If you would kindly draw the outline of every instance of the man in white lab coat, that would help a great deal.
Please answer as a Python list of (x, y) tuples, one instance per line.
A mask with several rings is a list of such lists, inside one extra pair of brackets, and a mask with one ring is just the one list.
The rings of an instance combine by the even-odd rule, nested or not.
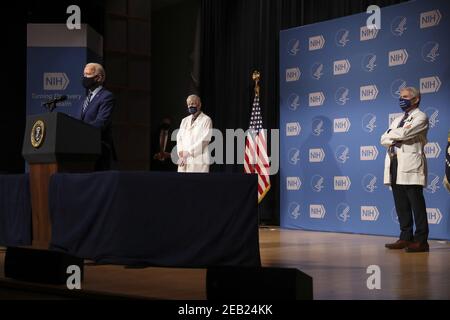
[[(423, 188), (426, 184), (427, 174), (427, 166), (424, 147), (427, 142), (428, 120), (427, 115), (418, 109), (421, 97), (418, 89), (412, 87), (408, 87), (401, 90), (400, 95), (400, 107), (405, 113), (393, 121), (389, 128), (381, 137), (381, 144), (387, 148), (384, 173), (384, 183), (391, 186), (401, 231), (399, 240), (385, 246), (390, 249), (404, 249), (408, 252), (424, 252), (429, 251), (429, 246), (427, 241), (429, 232), (425, 201), (423, 194)], [(414, 222), (416, 227), (414, 234), (413, 229)]]
[(181, 123), (179, 131), (177, 135), (177, 150), (179, 159), (178, 162), (178, 172), (201, 172), (205, 173), (209, 172), (210, 158), (208, 147), (212, 134), (212, 119), (201, 111), (201, 99), (196, 95), (190, 95), (187, 99), (187, 110), (190, 115), (184, 118)]

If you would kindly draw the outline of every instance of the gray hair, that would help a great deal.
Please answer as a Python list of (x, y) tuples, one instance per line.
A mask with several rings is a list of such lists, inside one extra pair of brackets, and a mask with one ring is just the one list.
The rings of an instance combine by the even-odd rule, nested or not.
[(402, 89), (401, 90), (401, 91), (405, 91), (403, 90), (409, 91), (412, 96), (412, 98), (416, 98), (418, 99), (417, 104), (418, 105), (420, 104), (421, 98), (421, 94), (419, 90), (417, 88), (413, 87), (406, 87)]
[(97, 75), (101, 75), (102, 78), (101, 83), (104, 83), (106, 78), (106, 76), (104, 68), (101, 64), (97, 63), (88, 63), (86, 66), (94, 69), (94, 74)]
[(187, 101), (191, 100), (198, 101), (201, 106), (201, 100), (199, 96), (194, 94), (191, 95), (189, 95), (186, 100)]

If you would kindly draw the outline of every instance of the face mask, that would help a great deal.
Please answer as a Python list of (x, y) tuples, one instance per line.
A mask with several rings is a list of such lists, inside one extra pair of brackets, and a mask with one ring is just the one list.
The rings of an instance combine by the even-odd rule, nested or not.
[(82, 84), (85, 89), (89, 89), (91, 90), (97, 87), (98, 85), (98, 84), (95, 80), (95, 75), (94, 77), (87, 78), (89, 77), (83, 77), (82, 80)]
[(189, 106), (188, 111), (190, 114), (193, 114), (197, 113), (198, 109), (197, 107), (190, 107)]
[(411, 106), (411, 100), (400, 98), (399, 100), (399, 104), (400, 108), (404, 111), (408, 110)]

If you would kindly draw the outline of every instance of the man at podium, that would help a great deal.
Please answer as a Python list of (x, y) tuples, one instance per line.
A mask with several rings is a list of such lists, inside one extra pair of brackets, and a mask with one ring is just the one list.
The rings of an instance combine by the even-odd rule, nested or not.
[(99, 171), (111, 169), (112, 162), (117, 159), (113, 141), (112, 130), (112, 115), (114, 107), (114, 95), (103, 87), (106, 77), (104, 67), (97, 63), (88, 63), (84, 69), (84, 74), (82, 80), (83, 87), (87, 89), (87, 95), (79, 107), (78, 118), (84, 122), (101, 129), (101, 155), (95, 165), (95, 170)]

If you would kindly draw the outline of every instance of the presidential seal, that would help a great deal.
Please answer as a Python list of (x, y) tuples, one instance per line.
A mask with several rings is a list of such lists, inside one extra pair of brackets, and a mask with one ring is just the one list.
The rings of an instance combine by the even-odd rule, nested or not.
[(41, 120), (37, 120), (34, 124), (31, 131), (31, 143), (34, 148), (39, 148), (42, 144), (44, 140), (45, 136), (45, 125), (43, 121)]

